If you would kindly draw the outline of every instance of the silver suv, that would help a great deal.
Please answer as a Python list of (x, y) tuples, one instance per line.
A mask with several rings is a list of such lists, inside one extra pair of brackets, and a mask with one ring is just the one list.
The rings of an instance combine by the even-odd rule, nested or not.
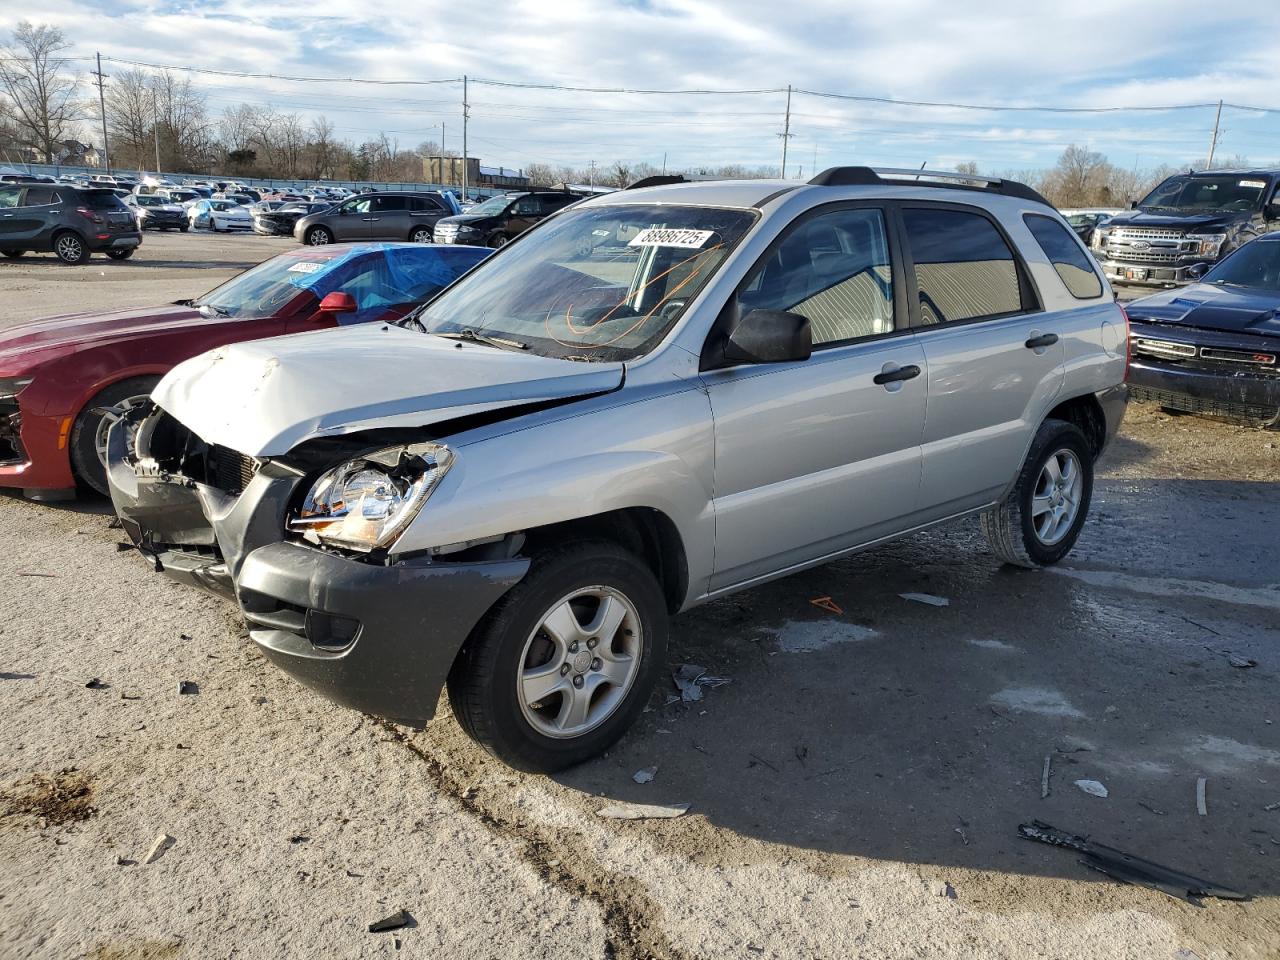
[(1093, 259), (1055, 210), (1021, 183), (929, 172), (834, 168), (809, 181), (669, 182), (593, 198), (546, 219), (399, 323), (230, 345), (179, 365), (108, 437), (109, 474), (115, 508), (140, 552), (171, 577), (236, 599), (261, 652), (301, 682), (348, 706), (413, 726), (431, 719), (443, 686), (464, 729), (506, 763), (526, 770), (553, 771), (602, 752), (636, 719), (665, 668), (668, 614), (943, 522), (978, 513), (998, 559), (1028, 567), (1056, 563), (1074, 546), (1089, 507), (1094, 465), (1124, 415), (1127, 322)]

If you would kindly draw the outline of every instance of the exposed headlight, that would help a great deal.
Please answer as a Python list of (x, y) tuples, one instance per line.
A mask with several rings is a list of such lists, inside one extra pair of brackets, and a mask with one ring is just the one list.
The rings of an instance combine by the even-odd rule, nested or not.
[(27, 386), (33, 381), (29, 376), (25, 378), (0, 378), (0, 400), (13, 399)]
[(1091, 238), (1091, 246), (1094, 251), (1102, 251), (1109, 232), (1106, 228), (1096, 228)]
[(457, 232), (460, 234), (467, 233), (473, 233), (477, 232), (476, 228), (470, 226), (462, 225), (457, 228)]
[(1198, 242), (1198, 248), (1193, 251), (1201, 256), (1217, 257), (1224, 242), (1227, 238), (1227, 234), (1187, 234), (1187, 239)]
[(287, 521), (288, 530), (302, 533), (309, 541), (366, 552), (390, 546), (411, 522), (453, 463), (454, 455), (446, 446), (434, 442), (389, 448), (342, 464), (326, 472), (314, 483), (297, 514)]

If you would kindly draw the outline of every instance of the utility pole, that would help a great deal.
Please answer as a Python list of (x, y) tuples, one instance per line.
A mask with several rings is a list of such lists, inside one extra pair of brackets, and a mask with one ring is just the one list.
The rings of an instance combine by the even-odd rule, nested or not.
[(664, 175), (666, 174), (667, 160), (667, 154), (668, 153), (664, 152), (662, 166), (662, 174)]
[(465, 202), (468, 198), (469, 177), (468, 164), (468, 149), (467, 140), (469, 115), (468, 90), (468, 78), (464, 74), (463, 81), (463, 130), (462, 135), (463, 152), (462, 198)]
[(96, 53), (97, 70), (92, 73), (97, 78), (95, 82), (99, 91), (100, 108), (103, 143), (103, 160), (107, 174), (111, 174), (107, 133), (107, 125), (105, 111), (105, 105), (104, 86), (107, 76), (102, 73), (100, 52)]
[(782, 140), (782, 154), (781, 177), (785, 179), (786, 173), (788, 142), (793, 135), (789, 131), (790, 121), (790, 114), (792, 87), (790, 83), (787, 88), (786, 111), (784, 125), (784, 130), (781, 134), (777, 134)]
[(153, 128), (155, 149), (156, 171), (157, 178), (161, 174), (159, 130), (158, 119), (158, 97), (153, 93)]
[(1219, 137), (1219, 127), (1223, 102), (1221, 99), (1217, 106), (1214, 125), (1206, 164), (1206, 169), (1211, 169), (1217, 142)]
[(594, 192), (594, 173), (596, 166), (596, 161), (592, 160), (589, 163), (589, 188)]

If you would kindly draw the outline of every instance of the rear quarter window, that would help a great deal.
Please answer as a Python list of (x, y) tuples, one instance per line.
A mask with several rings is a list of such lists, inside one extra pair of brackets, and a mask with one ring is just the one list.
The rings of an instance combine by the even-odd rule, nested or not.
[(1040, 247), (1052, 264), (1069, 293), (1077, 299), (1092, 299), (1102, 295), (1102, 284), (1092, 263), (1092, 258), (1081, 246), (1074, 234), (1057, 221), (1047, 216), (1035, 214), (1025, 214), (1023, 220)]
[(91, 209), (104, 211), (125, 209), (123, 203), (114, 193), (108, 190), (82, 192), (80, 199), (83, 204)]

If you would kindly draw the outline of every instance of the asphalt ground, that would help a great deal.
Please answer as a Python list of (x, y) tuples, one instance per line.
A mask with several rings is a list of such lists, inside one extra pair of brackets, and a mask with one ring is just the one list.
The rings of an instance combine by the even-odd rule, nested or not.
[[(697, 703), (667, 702), (675, 687), (659, 689), (636, 728), (607, 756), (554, 778), (513, 774), (462, 736), (447, 709), (422, 733), (399, 729), (332, 705), (298, 687), (256, 655), (232, 606), (168, 582), (120, 544), (101, 499), (47, 507), (0, 494), (0, 958), (347, 957), (994, 957), (1271, 958), (1280, 954), (1280, 806), (1280, 712), (1274, 695), (1280, 670), (1280, 435), (1135, 406), (1101, 466), (1090, 519), (1075, 552), (1053, 572), (1000, 568), (972, 522), (923, 534), (693, 610), (673, 621), (671, 664), (695, 663), (728, 680)], [(294, 244), (288, 239), (151, 234), (134, 260), (65, 267), (46, 257), (0, 263), (0, 326), (52, 313), (160, 303), (201, 293), (235, 271)], [(1019, 840), (1017, 825), (1035, 819), (1250, 894), (1247, 903), (1208, 899), (1198, 906), (1088, 870), (1071, 851)], [(610, 801), (689, 802), (680, 819), (622, 822), (596, 815)], [(367, 925), (404, 908), (409, 927), (369, 934)], [(142, 862), (159, 834), (175, 840), (154, 863)], [(1077, 779), (1104, 783), (1106, 799), (1079, 790)], [(903, 598), (904, 592), (947, 599), (946, 607)], [(638, 785), (631, 775), (656, 765), (654, 781)], [(1206, 815), (1196, 810), (1199, 779), (1205, 779)]]

